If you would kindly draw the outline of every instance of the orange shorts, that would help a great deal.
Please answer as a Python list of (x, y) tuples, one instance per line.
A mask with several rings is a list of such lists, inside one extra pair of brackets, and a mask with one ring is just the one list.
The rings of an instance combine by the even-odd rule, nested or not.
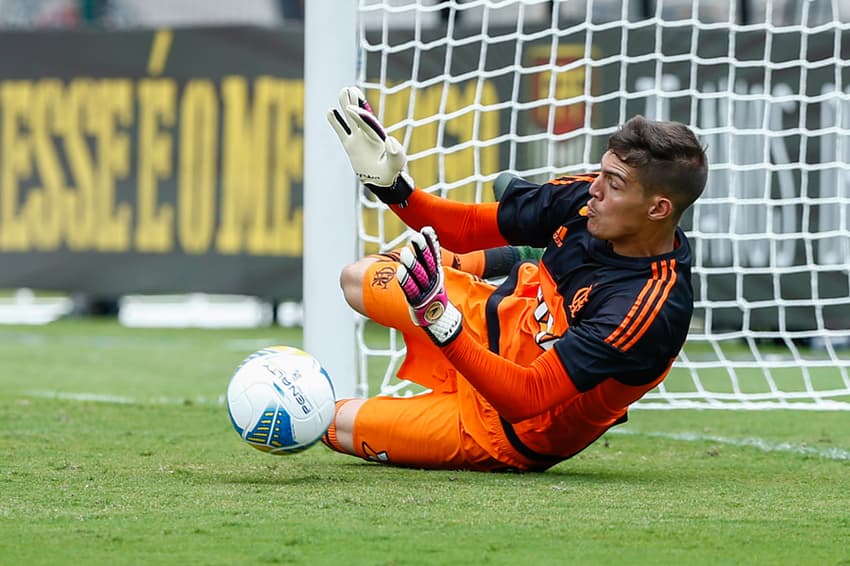
[[(404, 466), (445, 469), (470, 469), (488, 471), (502, 469), (528, 469), (533, 464), (514, 450), (502, 432), (498, 414), (453, 367), (423, 330), (412, 322), (404, 295), (395, 280), (396, 263), (390, 260), (374, 262), (368, 269), (363, 282), (363, 295), (366, 312), (373, 321), (402, 332), (408, 352), (397, 375), (432, 390), (428, 393), (406, 398), (376, 397), (368, 399), (361, 407), (354, 423), (354, 446), (360, 456), (366, 459)], [(488, 343), (486, 304), (495, 287), (469, 274), (445, 267), (445, 286), (450, 299), (464, 315), (464, 330), (486, 347)], [(537, 303), (535, 299), (506, 302), (512, 306), (507, 314), (514, 322), (533, 311)], [(540, 350), (533, 341), (534, 327), (521, 332), (532, 339), (534, 355), (539, 355)], [(504, 337), (512, 343), (523, 343), (516, 336)]]
[(471, 469), (483, 471), (493, 471), (509, 467), (496, 459), (465, 430), (460, 418), (459, 396), (448, 393), (431, 392), (407, 398), (373, 397), (366, 401), (358, 411), (354, 427), (354, 445), (358, 455), (367, 460), (401, 466), (434, 469)]

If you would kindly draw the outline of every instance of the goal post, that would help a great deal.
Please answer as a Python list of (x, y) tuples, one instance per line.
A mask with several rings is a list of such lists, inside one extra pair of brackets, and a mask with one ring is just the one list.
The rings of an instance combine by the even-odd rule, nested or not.
[(353, 85), (356, 79), (357, 42), (356, 7), (355, 0), (311, 0), (305, 3), (304, 118), (304, 223), (303, 262), (304, 348), (322, 362), (333, 378), (336, 396), (341, 397), (364, 395), (356, 364), (355, 313), (344, 303), (338, 283), (341, 268), (356, 259), (357, 245), (352, 235), (356, 233), (356, 200), (357, 180), (353, 176), (347, 159), (325, 118), (327, 109), (337, 103), (337, 94), (342, 87)]
[[(749, 3), (746, 25), (739, 23), (739, 2), (656, 0), (653, 17), (643, 19), (620, 1), (469, 0), (465, 1), (361, 0), (357, 3), (358, 80), (386, 127), (408, 148), (410, 171), (420, 189), (463, 201), (493, 200), (492, 182), (502, 170), (536, 181), (597, 168), (607, 137), (634, 114), (687, 123), (706, 145), (711, 169), (706, 192), (682, 221), (694, 248), (695, 317), (687, 345), (667, 379), (640, 402), (639, 407), (850, 409), (850, 35), (849, 14), (814, 12), (806, 1), (793, 11), (782, 0)], [(360, 389), (402, 395), (408, 386), (394, 377), (405, 351), (400, 336), (357, 321)], [(405, 243), (405, 227), (367, 192), (359, 192), (358, 252), (388, 251)], [(381, 383), (368, 384), (368, 374), (382, 373)]]

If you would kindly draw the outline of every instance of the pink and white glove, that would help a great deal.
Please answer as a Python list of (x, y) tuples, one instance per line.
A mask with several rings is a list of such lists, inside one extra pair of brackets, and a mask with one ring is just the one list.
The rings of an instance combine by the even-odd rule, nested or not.
[(445, 346), (458, 336), (462, 328), (462, 314), (450, 301), (445, 290), (443, 269), (441, 263), (441, 250), (437, 236), (433, 228), (427, 226), (411, 237), (409, 246), (402, 249), (400, 255), (400, 266), (397, 271), (396, 276), (406, 297), (413, 322), (424, 329), (438, 346)]
[(403, 207), (407, 205), (407, 199), (415, 188), (413, 180), (406, 171), (407, 157), (404, 148), (400, 142), (388, 134), (373, 112), (363, 93), (356, 87), (345, 87), (339, 93), (339, 109), (333, 108), (329, 109), (327, 119), (340, 140), (352, 166), (361, 181), (378, 199), (387, 204), (397, 204)]

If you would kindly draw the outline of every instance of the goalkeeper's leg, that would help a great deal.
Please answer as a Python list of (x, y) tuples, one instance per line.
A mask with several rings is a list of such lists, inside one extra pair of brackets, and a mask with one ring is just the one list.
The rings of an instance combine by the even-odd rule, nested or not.
[(338, 404), (335, 422), (323, 438), (323, 442), (334, 450), (371, 461), (400, 466), (433, 469), (465, 469), (483, 471), (507, 470), (507, 465), (495, 459), (468, 434), (460, 420), (457, 394), (429, 393), (409, 398), (376, 397), (367, 400), (361, 399), (342, 400)]
[[(398, 263), (398, 252), (370, 255), (359, 260), (345, 267), (342, 271), (340, 277), (340, 286), (347, 304), (360, 314), (387, 326), (391, 326), (391, 324), (376, 320), (367, 310), (365, 294), (369, 293), (368, 289), (375, 289), (376, 296), (382, 295), (382, 291), (387, 291), (391, 287), (397, 287), (395, 280), (395, 275)], [(391, 293), (387, 292), (387, 297), (391, 297)], [(382, 300), (380, 297), (375, 300)]]
[[(340, 275), (340, 283), (346, 302), (359, 313), (382, 325), (399, 330), (405, 334), (422, 334), (411, 318), (407, 302), (395, 277), (399, 265), (397, 252), (371, 255), (345, 267)], [(463, 313), (465, 320), (476, 321), (470, 326), (477, 326), (478, 321), (484, 321), (486, 316), (486, 301), (496, 288), (475, 275), (449, 267), (445, 267), (445, 287), (452, 301)], [(448, 254), (452, 259), (455, 254)]]
[[(410, 314), (408, 304), (395, 277), (398, 264), (393, 254), (369, 256), (345, 268), (342, 273), (340, 281), (347, 302), (360, 313), (383, 326), (397, 329), (404, 337), (407, 353), (398, 374), (400, 378), (412, 381), (432, 390), (448, 392), (456, 390), (456, 372), (423, 330), (415, 325)], [(464, 314), (464, 325), (471, 335), (487, 345), (486, 303), (493, 291), (494, 287), (472, 275), (446, 267), (445, 272), (445, 288), (456, 307)]]

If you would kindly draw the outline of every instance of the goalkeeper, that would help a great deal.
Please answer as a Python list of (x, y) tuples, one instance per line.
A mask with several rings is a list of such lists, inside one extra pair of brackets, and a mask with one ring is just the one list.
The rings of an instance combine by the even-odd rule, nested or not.
[[(684, 343), (694, 306), (690, 278), (691, 248), (677, 221), (703, 190), (708, 173), (704, 148), (685, 125), (633, 117), (611, 135), (598, 172), (557, 178), (541, 185), (501, 175), (496, 183), (503, 194), (498, 203), (460, 204), (417, 189), (405, 169), (407, 155), (399, 142), (386, 134), (359, 89), (347, 88), (340, 92), (340, 109), (330, 109), (328, 118), (362, 183), (417, 233), (398, 253), (368, 256), (343, 269), (340, 281), (346, 301), (356, 311), (403, 334), (408, 352), (398, 374), (431, 390), (409, 398), (342, 399), (337, 402), (335, 420), (323, 440), (332, 449), (369, 460), (413, 468), (542, 471), (580, 452), (613, 426), (626, 421), (628, 407), (663, 380)], [(514, 263), (507, 278), (497, 287), (473, 274), (486, 274), (488, 261), (505, 262), (502, 252), (466, 253), (508, 245), (546, 248), (540, 260)], [(477, 256), (471, 269), (463, 263)]]

